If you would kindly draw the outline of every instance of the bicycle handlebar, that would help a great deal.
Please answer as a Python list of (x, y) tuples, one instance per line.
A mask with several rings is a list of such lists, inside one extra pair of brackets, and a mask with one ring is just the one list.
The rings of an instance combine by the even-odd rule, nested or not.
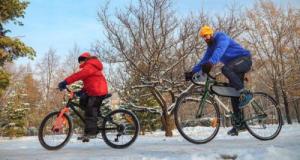
[[(69, 99), (73, 99), (75, 94), (74, 92), (67, 87), (66, 88), (65, 90), (69, 93), (70, 93), (70, 95)], [(61, 90), (58, 88), (57, 88), (57, 89)], [(66, 95), (65, 94), (65, 96), (66, 96)]]
[(66, 90), (71, 93), (74, 92), (72, 91), (67, 87), (66, 86)]
[[(64, 89), (71, 93), (72, 92), (74, 91), (71, 91), (67, 86), (66, 89)], [(59, 88), (55, 88), (59, 90), (61, 89)]]
[[(191, 80), (192, 83), (198, 86), (202, 86), (205, 85), (205, 82), (200, 82), (194, 81), (198, 78), (196, 77), (200, 75), (198, 74), (194, 74), (192, 79)], [(216, 77), (214, 77), (209, 73), (204, 75), (208, 76), (207, 77), (205, 81), (209, 80), (208, 79), (208, 78), (214, 80), (216, 80)]]

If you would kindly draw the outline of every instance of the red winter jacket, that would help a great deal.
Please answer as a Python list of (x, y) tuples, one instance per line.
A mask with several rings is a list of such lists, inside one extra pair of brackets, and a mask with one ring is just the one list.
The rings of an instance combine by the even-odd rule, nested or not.
[(86, 62), (80, 65), (80, 71), (77, 72), (73, 74), (65, 79), (68, 85), (76, 81), (81, 80), (83, 81), (83, 86), (84, 84), (83, 91), (85, 91), (88, 95), (89, 96), (102, 96), (107, 94), (108, 93), (108, 89), (106, 80), (102, 71), (103, 70), (103, 66), (101, 62), (95, 57), (90, 57)]

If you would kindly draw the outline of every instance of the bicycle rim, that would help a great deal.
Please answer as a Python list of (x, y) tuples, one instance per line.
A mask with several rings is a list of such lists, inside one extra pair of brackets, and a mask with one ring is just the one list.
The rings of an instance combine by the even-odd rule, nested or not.
[(257, 93), (253, 93), (253, 99), (249, 105), (244, 108), (244, 112), (246, 123), (247, 128), (251, 135), (261, 140), (270, 140), (275, 138), (279, 133), (281, 129), (282, 125), (282, 119), (280, 110), (277, 105), (276, 101), (270, 96), (264, 93), (258, 92)]
[(198, 144), (207, 143), (215, 137), (218, 132), (220, 125), (220, 114), (217, 105), (209, 102), (206, 102), (203, 108), (201, 116), (197, 118), (197, 114), (199, 107), (202, 94), (192, 93), (188, 93), (181, 96), (178, 100), (176, 106), (174, 115), (175, 117), (175, 123), (178, 130), (181, 135), (187, 140), (192, 143)]
[(106, 143), (107, 144), (113, 148), (123, 148), (127, 147), (133, 143), (136, 139), (138, 135), (140, 127), (139, 124), (137, 117), (131, 112), (126, 110), (119, 109), (112, 112), (106, 116), (103, 123), (104, 129), (102, 130), (102, 134), (103, 138)]
[(59, 112), (53, 112), (46, 116), (44, 120), (43, 120), (39, 129), (39, 135), (38, 133), (39, 140), (42, 146), (47, 149), (50, 150), (56, 150), (62, 148), (69, 140), (72, 134), (72, 122), (69, 116), (68, 116), (64, 114), (63, 117), (63, 124), (61, 128), (57, 129), (53, 129), (54, 124)]

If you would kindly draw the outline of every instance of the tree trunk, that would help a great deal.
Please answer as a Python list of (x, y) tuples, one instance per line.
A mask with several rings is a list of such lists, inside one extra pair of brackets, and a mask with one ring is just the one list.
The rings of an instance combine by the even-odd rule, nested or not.
[(160, 105), (162, 109), (162, 115), (161, 119), (163, 127), (165, 131), (165, 136), (169, 137), (173, 136), (172, 131), (172, 130), (174, 127), (174, 121), (172, 121), (172, 116), (170, 115), (168, 115), (167, 110), (167, 105), (161, 94), (154, 88), (153, 89), (152, 87), (151, 92), (156, 100)]
[(163, 127), (165, 131), (165, 136), (168, 137), (172, 137), (173, 135), (172, 131), (174, 127), (173, 126), (174, 122), (171, 115), (167, 115), (166, 118), (163, 114), (162, 116), (162, 121)]
[(275, 100), (276, 100), (279, 105), (280, 103), (280, 98), (277, 86), (277, 84), (276, 80), (273, 80), (273, 91), (275, 96)]
[[(277, 90), (279, 90), (277, 86), (277, 81), (275, 80), (273, 80), (273, 90), (275, 97), (276, 102), (279, 104), (280, 107), (280, 100), (279, 91)], [(283, 119), (282, 120), (282, 124), (284, 124), (285, 123)]]
[(284, 105), (286, 116), (287, 122), (288, 124), (292, 124), (291, 118), (290, 115), (289, 108), (288, 99), (286, 93), (283, 89), (281, 89), (283, 97)]
[(299, 102), (300, 101), (296, 100), (294, 102), (294, 106), (293, 104), (296, 114), (297, 122), (300, 123), (300, 117), (298, 108), (299, 106)]

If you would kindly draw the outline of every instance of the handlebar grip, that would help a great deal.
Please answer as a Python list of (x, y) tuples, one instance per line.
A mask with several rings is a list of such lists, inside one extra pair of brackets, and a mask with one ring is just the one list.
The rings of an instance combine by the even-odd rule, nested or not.
[[(69, 92), (73, 92), (68, 88), (66, 86), (66, 90)], [(59, 90), (60, 90), (60, 88), (55, 88)], [(62, 91), (63, 90), (61, 90), (61, 91)]]
[(200, 84), (195, 82), (193, 78), (191, 80), (192, 83), (198, 86), (200, 86)]
[(67, 86), (66, 89), (68, 92), (72, 92)]
[[(201, 83), (201, 81), (199, 78), (198, 80), (200, 80), (198, 83), (197, 79), (196, 75), (197, 76), (201, 76), (203, 75), (198, 75), (194, 74), (192, 79), (191, 80), (192, 83), (198, 86), (201, 86), (205, 84), (205, 81), (209, 80), (207, 78), (214, 80), (216, 80), (216, 77), (214, 77), (210, 74), (209, 73), (205, 75), (207, 76), (204, 81), (204, 78)], [(200, 74), (202, 74), (201, 72)]]
[[(200, 86), (204, 85), (204, 81), (206, 81), (206, 79), (207, 78), (203, 77), (203, 74), (201, 73), (195, 73), (191, 79), (191, 82), (196, 85), (199, 86)], [(206, 78), (204, 79), (202, 78)]]

